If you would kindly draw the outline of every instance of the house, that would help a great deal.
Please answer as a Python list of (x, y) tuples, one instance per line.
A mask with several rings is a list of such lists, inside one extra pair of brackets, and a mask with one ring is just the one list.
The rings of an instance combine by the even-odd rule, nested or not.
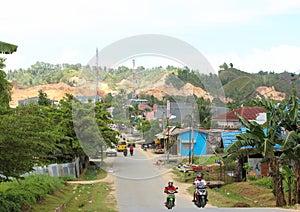
[(76, 96), (75, 98), (81, 102), (84, 103), (92, 102), (93, 103), (99, 100), (100, 97), (96, 95), (92, 96)]
[(264, 108), (256, 107), (242, 107), (213, 117), (212, 120), (217, 122), (218, 127), (225, 128), (231, 128), (238, 129), (242, 126), (238, 116), (235, 114), (238, 114), (245, 119), (251, 122), (251, 121), (255, 121), (260, 124), (262, 124), (266, 122), (266, 111)]
[[(171, 134), (174, 138), (172, 139), (177, 141), (178, 154), (182, 156), (189, 156), (190, 152), (192, 153), (193, 149), (193, 142), (194, 144), (194, 154), (195, 156), (211, 154), (215, 154), (218, 149), (222, 149), (225, 145), (229, 146), (228, 140), (224, 140), (224, 133), (229, 133), (230, 136), (233, 133), (242, 133), (239, 131), (233, 130), (227, 129), (229, 130), (217, 129), (209, 129), (197, 128), (192, 130), (191, 128), (176, 128)], [(232, 136), (230, 142), (233, 142), (236, 136)]]
[[(31, 98), (21, 99), (23, 100), (18, 100), (18, 106), (23, 106), (31, 104), (38, 104), (39, 98), (40, 97), (29, 97)], [(54, 106), (56, 105), (57, 101), (53, 100), (50, 100), (51, 105)]]
[(192, 130), (191, 128), (186, 128), (182, 129), (176, 128), (176, 129), (172, 131), (170, 135), (173, 137), (176, 142), (177, 150), (178, 155), (183, 156), (189, 156), (193, 154), (194, 156), (205, 155), (207, 154), (207, 144), (206, 139), (208, 135), (208, 133), (200, 129), (196, 129)]
[[(169, 123), (174, 124), (179, 123), (183, 123), (187, 116), (191, 116), (193, 109), (193, 107), (191, 103), (183, 102), (170, 102), (170, 110)], [(154, 104), (153, 107), (153, 111), (147, 113), (152, 113), (151, 115), (149, 114), (148, 116), (153, 118), (154, 119), (158, 119), (162, 120), (163, 119), (167, 119), (168, 110), (166, 105), (160, 105)], [(211, 107), (211, 110), (212, 114), (218, 114), (223, 113), (228, 111), (228, 109), (223, 107)], [(196, 117), (195, 115), (195, 119), (198, 119), (197, 115)], [(197, 114), (197, 111), (195, 111), (195, 114)]]

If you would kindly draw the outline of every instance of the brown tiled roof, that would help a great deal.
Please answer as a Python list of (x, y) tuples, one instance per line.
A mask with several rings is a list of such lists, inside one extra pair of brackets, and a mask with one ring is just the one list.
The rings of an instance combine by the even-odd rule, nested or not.
[(239, 118), (234, 114), (237, 113), (245, 119), (248, 120), (255, 120), (259, 114), (259, 113), (263, 113), (267, 111), (266, 110), (262, 108), (258, 107), (242, 107), (220, 115), (214, 117), (211, 119), (218, 121), (239, 121)]

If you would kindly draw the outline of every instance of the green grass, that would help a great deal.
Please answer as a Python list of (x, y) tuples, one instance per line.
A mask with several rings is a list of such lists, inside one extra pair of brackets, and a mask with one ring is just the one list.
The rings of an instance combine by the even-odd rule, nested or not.
[[(95, 184), (85, 185), (65, 185), (62, 189), (56, 190), (53, 194), (49, 195), (44, 199), (34, 206), (33, 212), (43, 212), (54, 211), (55, 208), (62, 204), (66, 205), (65, 211), (71, 212), (76, 211), (83, 211), (116, 212), (116, 201), (114, 197), (110, 193), (111, 189), (112, 189), (110, 184), (106, 182), (100, 182)], [(89, 166), (85, 173), (79, 180), (94, 180), (106, 178), (107, 174), (103, 169), (95, 169), (93, 166)]]
[(105, 171), (102, 169), (98, 169), (94, 166), (92, 166), (90, 165), (83, 176), (78, 180), (91, 180), (102, 179), (106, 177), (107, 175), (106, 171)]
[(73, 192), (73, 186), (64, 186), (64, 187), (58, 190), (51, 194), (48, 194), (44, 199), (40, 201), (35, 205), (33, 207), (32, 212), (52, 211), (61, 204), (66, 203), (67, 203), (72, 199), (73, 195), (72, 190)]
[(99, 183), (88, 185), (79, 185), (77, 186), (74, 194), (72, 199), (68, 202), (66, 210), (71, 212), (80, 210), (85, 211), (109, 212), (115, 212), (116, 210), (116, 204), (113, 196), (109, 195), (111, 187), (108, 183), (102, 182), (104, 183)]

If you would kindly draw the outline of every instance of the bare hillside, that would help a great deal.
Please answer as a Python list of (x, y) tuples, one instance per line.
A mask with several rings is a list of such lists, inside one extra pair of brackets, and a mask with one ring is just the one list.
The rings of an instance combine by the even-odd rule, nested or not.
[[(194, 94), (198, 97), (203, 97), (211, 100), (214, 98), (204, 90), (189, 83), (186, 83), (182, 88), (178, 89), (174, 87), (170, 84), (166, 84), (165, 81), (167, 75), (165, 75), (156, 82), (150, 82), (134, 83), (130, 80), (123, 79), (119, 83), (115, 85), (115, 89), (113, 90), (105, 83), (101, 82), (98, 87), (99, 91), (98, 93), (103, 97), (109, 93), (116, 94), (121, 90), (119, 89), (124, 89), (127, 94), (135, 90), (137, 94), (145, 94), (152, 95), (161, 101), (165, 95), (176, 96), (189, 96)], [(96, 86), (91, 82), (87, 82), (85, 86), (79, 87), (73, 87), (65, 83), (61, 82), (56, 84), (49, 84), (32, 87), (25, 88), (15, 83), (12, 92), (12, 100), (9, 104), (13, 107), (16, 107), (18, 104), (18, 100), (34, 97), (38, 96), (38, 91), (43, 89), (43, 92), (47, 93), (48, 97), (52, 100), (58, 101), (64, 97), (67, 92), (74, 95), (84, 95), (89, 96), (96, 95)], [(264, 96), (268, 99), (281, 100), (285, 98), (285, 94), (277, 91), (272, 87), (263, 86), (257, 88), (256, 92)], [(223, 99), (225, 101), (229, 101), (225, 96)]]

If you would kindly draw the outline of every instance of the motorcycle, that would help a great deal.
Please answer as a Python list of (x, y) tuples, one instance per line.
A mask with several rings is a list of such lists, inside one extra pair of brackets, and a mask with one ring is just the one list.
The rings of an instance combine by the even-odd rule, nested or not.
[(195, 195), (196, 199), (195, 203), (198, 207), (203, 208), (204, 208), (207, 203), (206, 199), (207, 193), (207, 192), (205, 187), (197, 187), (195, 191)]
[(127, 149), (124, 149), (123, 151), (123, 155), (126, 156), (127, 156)]
[[(175, 205), (175, 193), (176, 193), (178, 192), (173, 190), (168, 190), (168, 196), (167, 196), (165, 205), (168, 209), (172, 209)], [(176, 187), (176, 190), (179, 188), (177, 187)]]
[(133, 156), (133, 150), (130, 150), (130, 155)]

